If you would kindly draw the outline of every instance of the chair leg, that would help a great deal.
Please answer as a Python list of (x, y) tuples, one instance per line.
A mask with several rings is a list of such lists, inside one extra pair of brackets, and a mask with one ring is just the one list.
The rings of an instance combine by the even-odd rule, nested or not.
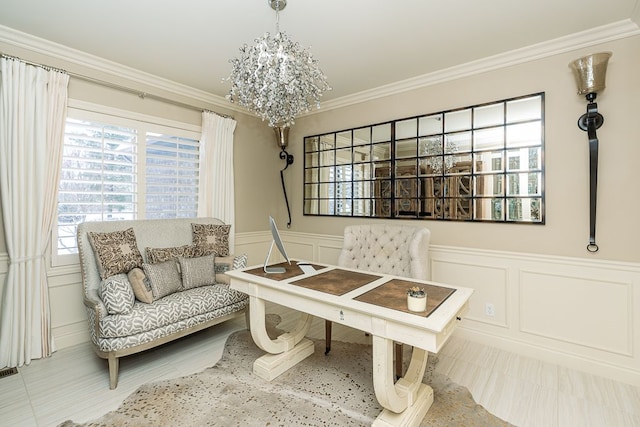
[(119, 367), (119, 358), (115, 357), (114, 353), (109, 353), (108, 358), (109, 373), (110, 381), (110, 389), (112, 390), (116, 388), (118, 383)]
[(401, 343), (397, 343), (396, 341), (395, 346), (395, 354), (396, 358), (395, 361), (396, 379), (398, 379), (402, 377), (403, 373), (403, 344)]
[(325, 354), (327, 356), (331, 349), (332, 322), (331, 321), (325, 320), (325, 339), (326, 343)]

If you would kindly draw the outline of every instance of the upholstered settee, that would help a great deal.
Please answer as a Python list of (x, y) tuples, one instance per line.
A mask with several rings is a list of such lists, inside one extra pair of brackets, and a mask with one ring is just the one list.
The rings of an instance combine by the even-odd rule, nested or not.
[(118, 380), (119, 358), (149, 349), (238, 316), (248, 315), (248, 296), (231, 289), (225, 271), (246, 266), (246, 256), (235, 256), (229, 253), (229, 226), (214, 218), (182, 218), (178, 219), (87, 222), (78, 225), (77, 236), (82, 278), (83, 298), (87, 311), (92, 344), (98, 356), (108, 360), (111, 390), (116, 388)]

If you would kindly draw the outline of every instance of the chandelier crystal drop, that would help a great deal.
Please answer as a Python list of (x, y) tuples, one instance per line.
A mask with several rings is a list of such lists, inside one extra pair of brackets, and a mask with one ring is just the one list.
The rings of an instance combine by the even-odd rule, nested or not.
[[(312, 57), (311, 53), (292, 40), (277, 27), (277, 32), (273, 37), (269, 32), (256, 39), (253, 46), (243, 45), (240, 49), (240, 57), (231, 59), (232, 69), (229, 77), (225, 79), (233, 84), (226, 98), (230, 101), (238, 104), (266, 120), (271, 127), (287, 127), (293, 125), (296, 117), (320, 106), (320, 98), (325, 91), (330, 89), (326, 77), (318, 66), (317, 60)], [(276, 14), (283, 8), (278, 5), (274, 7)]]

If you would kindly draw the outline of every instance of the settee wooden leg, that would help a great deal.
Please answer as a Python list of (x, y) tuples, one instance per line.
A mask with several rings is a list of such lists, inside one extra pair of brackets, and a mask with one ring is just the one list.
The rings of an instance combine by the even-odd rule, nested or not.
[(117, 387), (119, 371), (119, 358), (114, 355), (111, 352), (108, 356), (109, 375), (110, 383), (110, 389), (112, 390)]
[(330, 352), (331, 346), (332, 326), (332, 322), (328, 320), (325, 320), (325, 342), (326, 340), (325, 354), (326, 356)]

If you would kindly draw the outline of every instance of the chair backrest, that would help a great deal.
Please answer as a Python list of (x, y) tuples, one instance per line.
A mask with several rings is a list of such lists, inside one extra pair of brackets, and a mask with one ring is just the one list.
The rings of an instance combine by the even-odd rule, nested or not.
[(357, 225), (345, 227), (343, 247), (339, 256), (338, 262), (339, 266), (426, 280), (429, 279), (429, 269), (428, 256), (430, 237), (430, 230), (423, 227), (385, 225), (380, 224), (373, 224), (369, 225)]

